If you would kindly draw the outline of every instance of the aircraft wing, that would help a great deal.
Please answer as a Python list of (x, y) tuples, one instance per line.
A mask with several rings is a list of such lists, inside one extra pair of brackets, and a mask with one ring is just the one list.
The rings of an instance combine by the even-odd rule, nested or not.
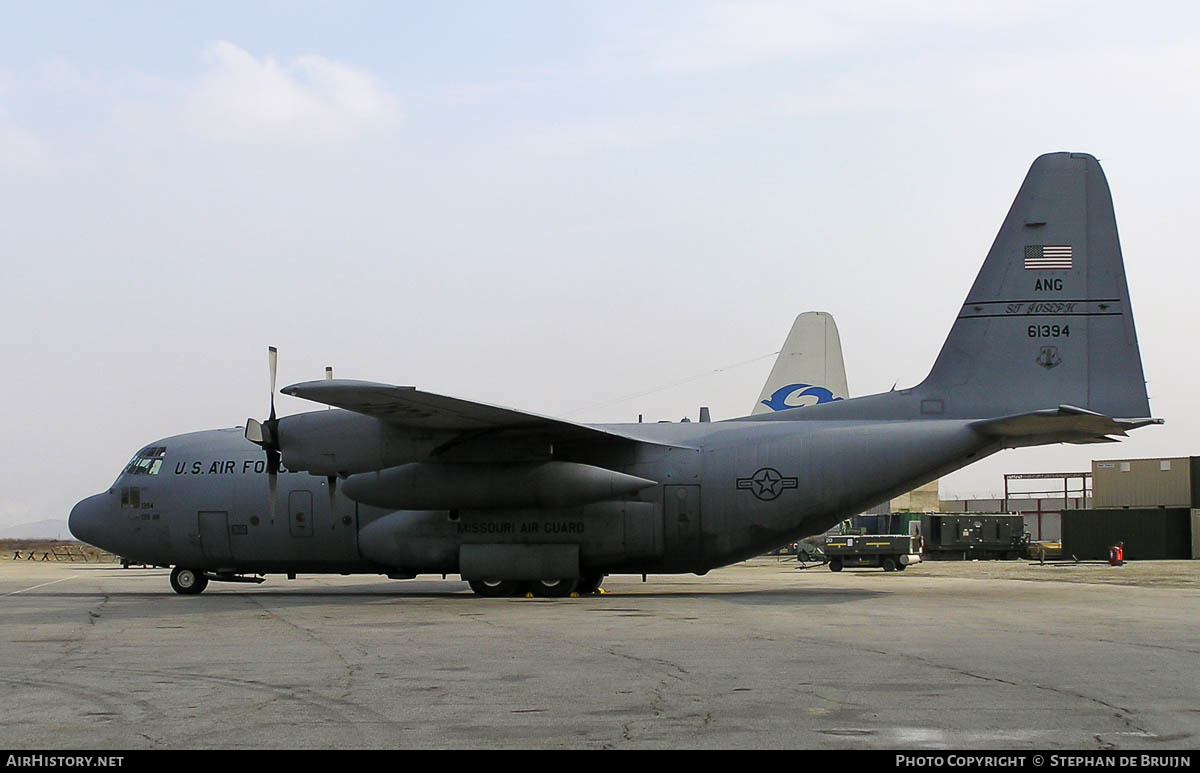
[(1115, 442), (1113, 436), (1122, 437), (1127, 435), (1127, 431), (1151, 424), (1161, 424), (1164, 420), (1151, 418), (1129, 419), (1114, 418), (1073, 406), (1062, 405), (1055, 409), (1047, 409), (971, 423), (972, 428), (981, 433), (1003, 439), (1007, 445), (1041, 444), (1056, 439), (1060, 442), (1079, 444)]
[(424, 391), (408, 386), (398, 386), (355, 380), (319, 380), (292, 385), (281, 389), (282, 393), (377, 418), (394, 425), (421, 429), (469, 432), (503, 431), (550, 435), (556, 440), (620, 440), (663, 445), (659, 443), (582, 424)]

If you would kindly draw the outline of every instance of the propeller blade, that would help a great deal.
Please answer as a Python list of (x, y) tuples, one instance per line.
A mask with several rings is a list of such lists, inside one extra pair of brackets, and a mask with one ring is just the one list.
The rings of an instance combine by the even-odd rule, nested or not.
[(277, 491), (277, 473), (273, 472), (268, 472), (268, 485), (269, 489), (268, 500), (268, 512), (270, 524), (274, 524), (276, 507)]
[(327, 477), (331, 525), (331, 529), (336, 529), (337, 523), (335, 504), (335, 499), (337, 478), (334, 474)]
[(268, 508), (269, 522), (274, 525), (277, 501), (277, 484), (278, 472), (280, 464), (279, 454), (277, 451), (269, 450), (267, 463), (268, 481)]
[(274, 397), (276, 389), (278, 351), (275, 346), (269, 346), (269, 353), (268, 357), (269, 361), (270, 385), (270, 415), (269, 420), (276, 420), (276, 414)]

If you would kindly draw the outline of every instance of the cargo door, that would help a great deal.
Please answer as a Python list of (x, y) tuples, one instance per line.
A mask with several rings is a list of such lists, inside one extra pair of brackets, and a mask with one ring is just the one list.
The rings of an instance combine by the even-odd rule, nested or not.
[(667, 557), (673, 559), (699, 559), (701, 555), (701, 528), (700, 485), (668, 485), (664, 487), (664, 526), (665, 548)]
[(218, 568), (232, 563), (228, 525), (228, 513), (224, 511), (199, 511), (198, 516), (198, 522), (202, 554), (209, 568)]

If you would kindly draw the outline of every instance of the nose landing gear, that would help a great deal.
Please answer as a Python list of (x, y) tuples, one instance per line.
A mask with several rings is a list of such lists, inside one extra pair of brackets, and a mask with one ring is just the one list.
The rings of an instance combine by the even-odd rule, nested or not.
[(197, 595), (204, 591), (208, 584), (209, 580), (200, 570), (177, 566), (170, 573), (170, 584), (175, 592), (184, 595)]

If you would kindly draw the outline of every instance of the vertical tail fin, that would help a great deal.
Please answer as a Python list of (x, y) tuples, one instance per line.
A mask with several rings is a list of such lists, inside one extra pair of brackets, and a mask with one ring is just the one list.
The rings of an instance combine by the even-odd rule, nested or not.
[(832, 315), (822, 312), (806, 312), (797, 316), (753, 410), (752, 415), (785, 410), (811, 404), (840, 401), (849, 397), (839, 334)]
[(1077, 153), (1052, 153), (1034, 161), (927, 379), (914, 390), (922, 396), (922, 414), (962, 417), (1001, 416), (1068, 405), (1114, 417), (1148, 417), (1150, 413), (1110, 191), (1101, 167), (1093, 156)]

